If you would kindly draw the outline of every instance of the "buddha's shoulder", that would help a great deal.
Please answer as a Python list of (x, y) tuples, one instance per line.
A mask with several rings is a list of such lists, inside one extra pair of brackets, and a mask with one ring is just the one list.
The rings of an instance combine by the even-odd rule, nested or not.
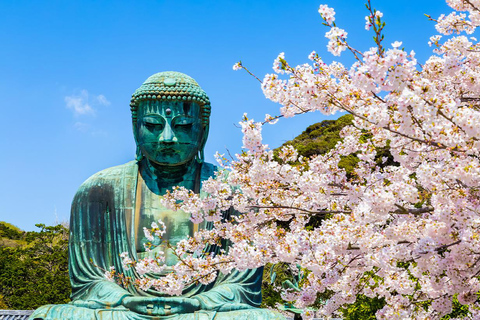
[(138, 166), (136, 161), (131, 161), (124, 164), (108, 168), (100, 171), (96, 173), (91, 176), (80, 186), (80, 190), (83, 189), (89, 189), (93, 187), (112, 187), (126, 180), (135, 178), (138, 171)]

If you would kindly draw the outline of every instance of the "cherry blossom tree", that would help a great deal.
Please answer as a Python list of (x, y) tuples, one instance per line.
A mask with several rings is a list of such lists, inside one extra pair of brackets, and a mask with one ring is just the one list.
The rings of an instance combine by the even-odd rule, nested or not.
[[(408, 52), (401, 48), (401, 41), (387, 46), (383, 41), (383, 14), (367, 3), (366, 29), (374, 33), (375, 47), (362, 51), (349, 45), (347, 32), (336, 25), (334, 9), (322, 4), (318, 10), (327, 28), (328, 51), (337, 57), (347, 51), (354, 56), (355, 62), (349, 67), (335, 61), (327, 65), (315, 51), (309, 55), (310, 63), (292, 68), (282, 52), (273, 63), (275, 73), (266, 75), (261, 84), (265, 97), (281, 105), (279, 116), (267, 116), (259, 123), (245, 116), (241, 124), (244, 151), (232, 161), (218, 154), (220, 169), (216, 176), (202, 184), (207, 197), (179, 187), (165, 197), (165, 204), (172, 208), (191, 212), (193, 222), (212, 221), (215, 226), (179, 243), (175, 250), (180, 260), (174, 272), (161, 280), (144, 280), (142, 285), (178, 295), (184, 284), (194, 281), (208, 283), (214, 280), (217, 272), (228, 273), (235, 269), (259, 268), (267, 263), (288, 263), (302, 279), (297, 289), (284, 289), (282, 296), (304, 310), (304, 317), (335, 315), (342, 306), (354, 303), (359, 295), (385, 299), (385, 306), (376, 313), (377, 319), (412, 319), (439, 318), (451, 312), (453, 299), (468, 307), (472, 317), (480, 319), (480, 306), (478, 302), (480, 267), (480, 46), (471, 35), (480, 24), (480, 0), (446, 0), (454, 12), (432, 19), (438, 33), (430, 38), (433, 55), (421, 65), (417, 62), (414, 51)], [(354, 116), (354, 123), (342, 130), (343, 140), (327, 153), (307, 159), (299, 156), (292, 146), (284, 146), (277, 157), (262, 141), (262, 125), (275, 124), (276, 119), (314, 111), (330, 114), (348, 112)], [(206, 243), (217, 244), (221, 239), (228, 239), (232, 245), (217, 256), (199, 255)], [(377, 166), (377, 150), (388, 147), (396, 165)], [(337, 165), (345, 157), (355, 153), (359, 161), (353, 172), (348, 174)], [(222, 218), (224, 212), (232, 207), (239, 214), (229, 221)], [(315, 312), (308, 308), (315, 303), (322, 306)], [(313, 218), (322, 221), (311, 228), (310, 222)], [(238, 62), (233, 68), (250, 71)], [(148, 263), (141, 263), (142, 270), (148, 270)], [(153, 234), (160, 230), (154, 226)], [(150, 265), (160, 265), (153, 260)]]

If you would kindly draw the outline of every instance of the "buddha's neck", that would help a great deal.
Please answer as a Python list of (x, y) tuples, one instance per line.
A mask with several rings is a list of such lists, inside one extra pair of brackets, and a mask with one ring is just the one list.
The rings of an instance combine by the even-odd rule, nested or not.
[(184, 164), (172, 166), (163, 166), (152, 162), (145, 158), (144, 157), (139, 164), (142, 177), (146, 184), (152, 192), (161, 195), (165, 194), (166, 190), (170, 190), (175, 186), (182, 186), (193, 191), (195, 185), (197, 174), (199, 167), (195, 160), (189, 162)]

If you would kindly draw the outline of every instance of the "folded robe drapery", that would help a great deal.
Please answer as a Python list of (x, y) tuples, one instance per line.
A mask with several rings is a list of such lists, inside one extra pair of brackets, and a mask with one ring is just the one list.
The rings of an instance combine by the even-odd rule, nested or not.
[[(191, 285), (184, 290), (182, 297), (193, 298), (199, 301), (203, 310), (188, 314), (154, 317), (131, 312), (120, 304), (125, 296), (162, 296), (159, 292), (152, 290), (142, 291), (130, 286), (125, 289), (106, 279), (103, 273), (113, 265), (118, 272), (134, 279), (138, 277), (134, 269), (123, 269), (120, 253), (127, 252), (131, 258), (137, 259), (132, 219), (135, 212), (135, 198), (137, 186), (138, 164), (133, 161), (126, 164), (106, 169), (94, 175), (82, 184), (73, 200), (70, 227), (69, 252), (69, 270), (72, 287), (72, 303), (64, 305), (47, 305), (36, 310), (29, 319), (181, 319), (185, 320), (192, 319), (284, 319), (280, 314), (267, 310), (257, 308), (261, 301), (262, 268), (242, 271), (233, 271), (227, 275), (219, 274), (215, 282), (208, 285)], [(215, 166), (203, 162), (200, 180), (204, 181), (214, 174)], [(213, 253), (219, 247), (212, 246), (205, 249)]]

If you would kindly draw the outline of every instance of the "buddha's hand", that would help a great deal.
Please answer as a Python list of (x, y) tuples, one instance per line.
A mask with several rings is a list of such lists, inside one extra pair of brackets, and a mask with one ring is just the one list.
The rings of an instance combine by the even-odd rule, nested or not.
[(200, 302), (194, 299), (179, 297), (133, 297), (127, 296), (122, 301), (122, 305), (134, 312), (148, 315), (161, 316), (175, 314), (191, 313), (200, 309)]

